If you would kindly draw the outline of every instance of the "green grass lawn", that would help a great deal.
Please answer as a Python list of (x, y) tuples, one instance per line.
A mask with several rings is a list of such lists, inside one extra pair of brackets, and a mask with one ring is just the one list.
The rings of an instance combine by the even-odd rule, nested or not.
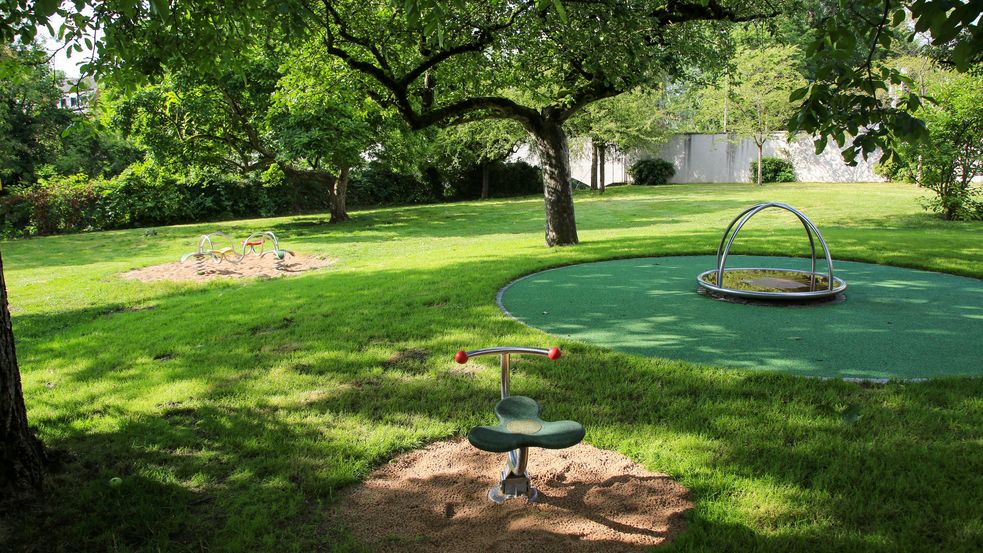
[[(511, 344), (562, 347), (566, 354), (559, 364), (523, 358), (516, 363), (513, 391), (542, 400), (548, 418), (580, 420), (592, 445), (622, 452), (653, 470), (669, 473), (694, 492), (689, 529), (668, 551), (980, 551), (983, 547), (983, 379), (963, 378), (878, 386), (733, 370), (628, 355), (554, 338), (510, 320), (495, 306), (495, 291), (517, 277), (552, 266), (619, 257), (713, 253), (724, 227), (741, 208), (760, 201), (784, 201), (805, 211), (824, 232), (836, 258), (908, 266), (983, 278), (983, 223), (943, 223), (920, 209), (920, 192), (904, 184), (699, 185), (611, 188), (603, 197), (577, 196), (581, 246), (549, 250), (543, 246), (541, 198), (359, 211), (349, 225), (327, 225), (325, 215), (162, 228), (155, 237), (136, 229), (2, 243), (29, 417), (61, 463), (41, 503), (0, 518), (0, 551), (358, 551), (344, 533), (325, 518), (339, 490), (399, 453), (492, 421), (498, 381), (493, 359), (482, 358), (479, 371), (461, 371), (451, 358), (457, 349)], [(205, 284), (146, 284), (117, 278), (126, 269), (171, 261), (194, 249), (197, 234), (217, 229), (241, 238), (252, 231), (273, 229), (288, 249), (339, 258), (334, 266), (295, 278)], [(803, 255), (809, 246), (789, 215), (761, 213), (742, 233), (737, 253)]]

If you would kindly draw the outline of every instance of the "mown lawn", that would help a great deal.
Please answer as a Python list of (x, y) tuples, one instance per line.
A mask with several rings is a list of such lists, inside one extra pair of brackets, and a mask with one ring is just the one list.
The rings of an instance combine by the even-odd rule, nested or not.
[[(618, 257), (713, 253), (724, 225), (743, 207), (762, 200), (784, 201), (805, 211), (823, 230), (836, 258), (901, 265), (983, 278), (983, 224), (938, 221), (920, 209), (921, 193), (905, 184), (698, 185), (612, 188), (603, 197), (577, 196), (581, 246), (549, 250), (542, 245), (542, 202), (539, 198), (360, 211), (349, 225), (327, 225), (325, 215), (161, 228), (154, 237), (135, 230), (6, 242), (2, 246), (30, 421), (60, 462), (44, 498), (32, 508), (5, 511), (0, 526), (0, 551), (271, 551), (360, 550), (324, 516), (339, 491), (398, 453), (491, 421), (498, 376), (490, 358), (477, 373), (458, 370), (451, 357), (457, 349), (507, 344), (558, 345), (567, 353), (560, 363), (520, 360), (512, 387), (545, 403), (549, 417), (578, 419), (588, 428), (587, 442), (628, 455), (651, 469), (671, 474), (695, 492), (689, 530), (666, 551), (983, 551), (983, 379), (952, 379), (876, 386), (758, 373), (631, 356), (553, 338), (508, 319), (494, 303), (497, 289), (519, 276), (551, 266)], [(339, 258), (331, 268), (293, 278), (204, 284), (146, 284), (117, 278), (126, 269), (176, 260), (193, 249), (197, 234), (216, 229), (241, 237), (252, 231), (273, 229), (290, 250)], [(740, 253), (802, 255), (809, 246), (789, 215), (762, 214), (741, 233)]]

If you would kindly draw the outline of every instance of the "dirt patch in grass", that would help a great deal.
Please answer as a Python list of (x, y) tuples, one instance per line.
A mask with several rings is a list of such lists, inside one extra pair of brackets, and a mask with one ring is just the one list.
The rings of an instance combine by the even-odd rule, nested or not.
[(389, 367), (394, 367), (410, 365), (420, 365), (426, 362), (429, 356), (429, 352), (416, 348), (410, 348), (397, 351), (386, 360), (385, 365)]
[(131, 270), (121, 275), (121, 278), (146, 282), (166, 280), (171, 281), (189, 281), (202, 282), (224, 278), (234, 279), (259, 277), (270, 278), (288, 276), (332, 265), (337, 259), (302, 255), (289, 256), (283, 260), (278, 260), (271, 256), (258, 257), (249, 255), (237, 263), (226, 261), (215, 263), (211, 261), (190, 259), (184, 262), (174, 262)]
[(481, 452), (461, 439), (441, 442), (400, 456), (370, 475), (366, 482), (348, 489), (331, 516), (350, 530), (355, 538), (377, 552), (435, 552), (514, 551), (637, 552), (667, 542), (686, 529), (683, 514), (693, 506), (688, 490), (667, 476), (651, 472), (619, 454), (583, 444), (564, 450), (532, 450), (528, 469), (534, 485), (539, 489), (539, 501), (531, 505), (521, 498), (497, 506), (486, 498), (487, 489), (495, 482), (504, 462), (504, 455)]

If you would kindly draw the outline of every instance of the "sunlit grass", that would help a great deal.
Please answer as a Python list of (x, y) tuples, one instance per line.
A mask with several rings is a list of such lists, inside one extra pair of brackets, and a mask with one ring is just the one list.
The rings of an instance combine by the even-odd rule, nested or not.
[[(159, 228), (155, 236), (136, 229), (2, 243), (29, 415), (47, 445), (66, 454), (40, 504), (0, 521), (0, 542), (35, 551), (306, 551), (337, 548), (346, 532), (327, 523), (326, 512), (340, 490), (398, 453), (490, 421), (498, 383), (493, 361), (481, 360), (464, 371), (450, 359), (457, 349), (505, 344), (560, 345), (567, 353), (560, 363), (518, 360), (513, 388), (542, 401), (549, 417), (583, 421), (590, 443), (627, 454), (654, 470), (670, 473), (695, 492), (689, 530), (673, 547), (681, 551), (813, 550), (818, 551), (979, 551), (983, 542), (983, 379), (962, 379), (870, 386), (723, 369), (619, 354), (583, 344), (563, 342), (510, 320), (495, 306), (495, 291), (517, 277), (551, 266), (616, 257), (714, 253), (723, 228), (742, 208), (761, 201), (784, 201), (802, 210), (818, 224), (838, 259), (886, 263), (983, 277), (983, 224), (940, 222), (921, 210), (919, 190), (888, 184), (793, 184), (785, 185), (698, 185), (612, 188), (603, 196), (577, 196), (581, 246), (548, 250), (542, 244), (542, 199), (535, 198), (360, 211), (351, 224), (329, 225), (325, 215)], [(290, 249), (339, 259), (329, 268), (292, 278), (203, 284), (144, 283), (120, 280), (118, 274), (131, 268), (169, 262), (194, 249), (197, 235), (217, 229), (237, 237), (268, 228)], [(739, 253), (801, 255), (809, 250), (802, 228), (787, 214), (764, 212), (747, 225), (734, 249)], [(118, 489), (107, 484), (115, 475), (124, 480)]]

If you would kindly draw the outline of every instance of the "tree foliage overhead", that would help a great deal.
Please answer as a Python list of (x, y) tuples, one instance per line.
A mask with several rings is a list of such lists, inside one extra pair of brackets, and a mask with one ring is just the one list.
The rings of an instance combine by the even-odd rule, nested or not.
[(820, 151), (831, 136), (851, 159), (881, 146), (890, 151), (896, 138), (925, 138), (924, 126), (914, 115), (921, 101), (913, 91), (894, 103), (883, 102), (884, 89), (910, 83), (905, 75), (880, 62), (880, 54), (907, 33), (924, 32), (955, 66), (965, 69), (981, 61), (983, 38), (978, 17), (983, 0), (840, 0), (759, 2), (715, 0), (610, 0), (601, 2), (572, 0), (244, 0), (237, 2), (194, 0), (108, 0), (104, 2), (6, 0), (0, 27), (2, 38), (32, 39), (51, 14), (58, 12), (66, 21), (59, 34), (73, 49), (92, 42), (98, 55), (83, 67), (131, 83), (176, 67), (194, 67), (197, 72), (217, 74), (237, 67), (240, 53), (280, 39), (294, 46), (308, 40), (320, 41), (328, 57), (340, 60), (359, 76), (351, 82), (383, 106), (394, 108), (414, 129), (491, 118), (511, 119), (522, 125), (548, 154), (543, 156), (548, 244), (577, 242), (563, 123), (587, 105), (658, 79), (711, 70), (728, 57), (730, 39), (722, 23), (756, 20), (782, 13), (812, 13), (805, 53), (810, 82), (791, 96), (800, 106), (788, 129), (815, 134)]
[[(798, 112), (788, 125), (790, 131), (804, 131), (815, 135), (817, 151), (824, 149), (828, 138), (833, 138), (842, 149), (847, 161), (870, 154), (878, 147), (884, 148), (886, 157), (891, 157), (899, 140), (923, 140), (928, 138), (924, 123), (913, 115), (922, 103), (912, 78), (889, 64), (881, 63), (880, 54), (889, 50), (900, 41), (927, 40), (941, 51), (950, 63), (963, 72), (983, 62), (983, 30), (980, 19), (983, 8), (983, 0), (839, 0), (821, 15), (817, 22), (817, 29), (805, 52), (814, 67), (811, 82), (793, 93), (791, 100), (801, 102)], [(907, 91), (893, 102), (881, 101), (889, 88), (904, 86)]]
[(23, 16), (37, 21), (58, 10), (67, 20), (62, 35), (68, 42), (95, 34), (96, 58), (87, 68), (123, 81), (138, 82), (143, 76), (163, 74), (169, 67), (193, 67), (202, 74), (236, 69), (241, 51), (258, 48), (265, 40), (281, 39), (295, 46), (313, 39), (321, 42), (328, 56), (341, 61), (358, 75), (358, 90), (384, 107), (392, 107), (414, 129), (492, 118), (515, 120), (540, 143), (544, 166), (548, 244), (577, 243), (563, 122), (589, 104), (670, 75), (678, 75), (717, 63), (729, 40), (720, 24), (769, 16), (773, 10), (751, 2), (711, 0), (578, 2), (482, 0), (396, 2), (392, 0), (248, 0), (233, 2), (108, 0), (83, 9), (86, 3), (48, 4), (30, 17), (25, 3), (17, 3)]

